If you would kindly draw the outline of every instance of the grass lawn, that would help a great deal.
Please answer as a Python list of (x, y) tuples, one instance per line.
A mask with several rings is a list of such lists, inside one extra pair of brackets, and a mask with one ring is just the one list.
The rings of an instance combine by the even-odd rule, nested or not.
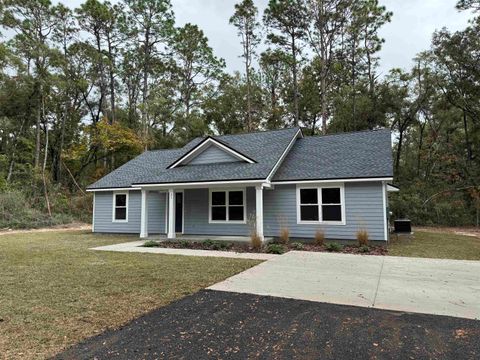
[(133, 240), (138, 237), (95, 235), (84, 231), (70, 232), (58, 232), (0, 235), (0, 358), (36, 359), (48, 357), (86, 337), (94, 335), (109, 327), (118, 327), (133, 318), (219, 281), (259, 263), (258, 261), (220, 258), (173, 256), (155, 254), (121, 253), (87, 250), (91, 247)]
[(398, 256), (436, 258), (470, 260), (480, 260), (480, 238), (471, 236), (459, 235), (447, 232), (442, 233), (440, 232), (416, 231), (411, 241), (404, 239), (398, 241), (391, 241), (388, 247), (389, 251), (389, 255)]

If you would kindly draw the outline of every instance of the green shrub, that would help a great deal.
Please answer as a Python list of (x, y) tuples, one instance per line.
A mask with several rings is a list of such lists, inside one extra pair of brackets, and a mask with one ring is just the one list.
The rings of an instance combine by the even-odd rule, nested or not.
[(211, 240), (211, 239), (207, 239), (202, 242), (203, 247), (208, 248), (212, 247), (214, 245), (214, 241)]
[(368, 245), (362, 245), (361, 247), (360, 245), (359, 252), (362, 253), (366, 253), (370, 252), (370, 249)]
[(157, 247), (159, 246), (158, 242), (157, 242), (153, 240), (147, 240), (149, 241), (145, 241), (145, 244), (144, 242), (143, 247)]
[(304, 248), (304, 244), (300, 242), (295, 242), (291, 244), (292, 248), (296, 250), (303, 250)]
[(212, 243), (211, 249), (216, 250), (225, 250), (231, 248), (233, 245), (230, 243), (229, 243), (222, 241), (216, 241)]
[(341, 244), (337, 243), (328, 243), (326, 246), (326, 250), (330, 252), (340, 252), (343, 248), (343, 246)]
[(187, 248), (191, 248), (192, 246), (192, 242), (191, 242), (187, 240), (182, 240), (178, 243), (182, 246), (180, 247)]
[(285, 253), (285, 248), (283, 245), (279, 244), (269, 244), (267, 247), (267, 253), (276, 254), (281, 254)]

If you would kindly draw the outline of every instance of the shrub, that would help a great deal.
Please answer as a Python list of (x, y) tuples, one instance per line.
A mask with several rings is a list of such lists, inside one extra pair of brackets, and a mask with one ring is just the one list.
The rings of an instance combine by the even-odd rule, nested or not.
[(186, 248), (188, 248), (192, 247), (192, 243), (190, 241), (186, 240), (182, 240), (178, 243), (182, 246), (180, 247)]
[(370, 252), (370, 250), (369, 246), (365, 245), (361, 245), (363, 246), (360, 246), (359, 251), (361, 253), (366, 253)]
[(359, 229), (356, 234), (357, 239), (359, 247), (360, 246), (364, 246), (368, 245), (369, 237), (368, 231), (365, 229)]
[(211, 246), (215, 243), (210, 239), (207, 239), (202, 242), (203, 247), (208, 248), (213, 247)]
[(323, 230), (319, 229), (317, 229), (315, 233), (314, 241), (316, 245), (321, 246), (325, 245), (324, 244), (325, 238), (325, 234)]
[(251, 247), (255, 250), (257, 250), (261, 249), (262, 245), (262, 240), (258, 234), (256, 233), (258, 232), (252, 232), (250, 241), (251, 243)]
[(158, 247), (159, 245), (156, 241), (152, 240), (147, 240), (149, 241), (145, 241), (145, 244), (144, 242), (143, 247)]
[(326, 250), (330, 252), (338, 252), (342, 250), (343, 248), (343, 246), (341, 244), (337, 243), (328, 243), (326, 246)]
[(273, 244), (269, 244), (267, 248), (267, 253), (276, 254), (282, 254), (285, 252), (285, 248), (284, 246), (280, 244), (276, 244), (272, 243)]
[(279, 239), (280, 243), (284, 244), (288, 244), (289, 240), (289, 229), (286, 227), (281, 227), (280, 232), (280, 234)]
[(300, 242), (295, 242), (291, 244), (292, 248), (296, 250), (303, 250), (304, 248), (304, 244)]
[(233, 246), (233, 244), (224, 242), (225, 241), (215, 241), (217, 242), (213, 242), (213, 244), (211, 247), (211, 249), (216, 250), (224, 250), (228, 249)]

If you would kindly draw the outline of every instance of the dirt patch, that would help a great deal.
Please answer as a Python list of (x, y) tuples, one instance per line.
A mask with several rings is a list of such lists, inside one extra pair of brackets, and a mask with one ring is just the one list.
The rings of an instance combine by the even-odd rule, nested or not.
[(0, 229), (0, 236), (13, 234), (32, 233), (50, 232), (59, 231), (72, 231), (87, 230), (91, 230), (91, 225), (83, 223), (73, 223), (69, 224), (60, 225), (52, 227), (45, 228), (31, 229), (19, 229), (21, 230), (13, 229)]
[[(157, 247), (164, 248), (187, 249), (223, 251), (228, 251), (240, 253), (277, 253), (278, 249), (282, 253), (287, 252), (291, 250), (300, 251), (327, 252), (334, 252), (325, 245), (319, 245), (307, 243), (291, 243), (287, 244), (271, 243), (259, 249), (252, 248), (249, 244), (231, 243), (223, 241), (213, 241), (209, 240), (201, 241), (185, 241), (147, 241), (145, 247)], [(335, 252), (352, 254), (373, 255), (386, 255), (388, 250), (385, 246), (375, 246), (361, 247), (354, 245), (339, 245)], [(272, 246), (277, 250), (272, 252)]]
[(415, 227), (414, 231), (420, 231), (436, 233), (446, 233), (460, 235), (473, 237), (480, 238), (480, 228), (474, 227)]

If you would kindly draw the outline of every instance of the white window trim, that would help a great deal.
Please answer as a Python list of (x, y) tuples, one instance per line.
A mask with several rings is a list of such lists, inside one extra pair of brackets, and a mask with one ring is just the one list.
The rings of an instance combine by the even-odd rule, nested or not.
[[(247, 211), (246, 192), (246, 188), (231, 188), (227, 189), (209, 189), (209, 224), (247, 224)], [(243, 208), (244, 212), (242, 221), (238, 220), (228, 220), (229, 216), (229, 209), (228, 211), (229, 203), (229, 191), (242, 191), (243, 195)], [(225, 203), (226, 209), (227, 220), (212, 220), (212, 192), (226, 192), (226, 205)]]
[[(346, 225), (345, 196), (344, 183), (333, 184), (335, 183), (329, 183), (331, 184), (319, 185), (296, 185), (296, 202), (297, 220), (297, 224), (314, 225)], [(342, 221), (322, 221), (322, 193), (321, 188), (340, 188), (340, 201)], [(301, 221), (300, 205), (300, 189), (317, 189), (318, 195), (318, 215), (319, 221)]]
[[(112, 222), (117, 223), (126, 223), (128, 222), (129, 210), (129, 192), (120, 192), (116, 191), (118, 192), (113, 192), (112, 211)], [(126, 207), (125, 205), (126, 211), (126, 219), (124, 220), (119, 220), (115, 218), (116, 200), (116, 196), (119, 195), (126, 195)]]

